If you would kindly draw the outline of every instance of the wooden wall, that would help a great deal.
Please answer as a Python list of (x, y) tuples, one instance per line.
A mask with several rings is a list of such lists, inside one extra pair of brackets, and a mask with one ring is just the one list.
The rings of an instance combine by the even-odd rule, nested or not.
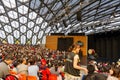
[(67, 37), (72, 37), (73, 39), (73, 41), (74, 43), (80, 40), (81, 41), (82, 41), (84, 45), (81, 49), (82, 49), (84, 57), (86, 54), (87, 56), (87, 49), (88, 45), (86, 44), (88, 44), (87, 40), (88, 42), (87, 37), (88, 36), (57, 36), (53, 35), (55, 36), (46, 36), (46, 45), (45, 46), (50, 49), (56, 50), (57, 48), (58, 38), (62, 37), (66, 38)]

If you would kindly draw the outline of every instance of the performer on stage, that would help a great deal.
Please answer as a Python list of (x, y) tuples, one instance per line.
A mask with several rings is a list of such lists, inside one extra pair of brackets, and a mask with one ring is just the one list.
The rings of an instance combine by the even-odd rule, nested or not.
[(79, 41), (75, 43), (75, 44), (71, 46), (69, 50), (70, 52), (67, 57), (65, 64), (65, 71), (64, 69), (65, 73), (65, 80), (81, 80), (82, 79), (80, 74), (80, 70), (83, 70), (87, 75), (88, 70), (86, 68), (82, 67), (79, 65), (78, 65), (80, 61), (79, 55), (78, 54), (80, 50), (81, 44), (81, 42)]

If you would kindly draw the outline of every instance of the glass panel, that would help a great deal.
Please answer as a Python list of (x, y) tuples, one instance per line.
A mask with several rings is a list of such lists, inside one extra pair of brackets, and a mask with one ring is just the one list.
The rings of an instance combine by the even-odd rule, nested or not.
[(15, 0), (2, 0), (4, 5), (8, 7), (9, 8), (15, 8), (16, 6)]
[(13, 32), (15, 38), (19, 38), (20, 36), (20, 32), (16, 30)]
[(36, 24), (38, 24), (42, 23), (43, 19), (44, 18), (39, 17), (41, 18), (37, 18), (36, 20)]
[(34, 33), (37, 33), (38, 32), (40, 27), (39, 26), (35, 26), (37, 27), (34, 27)]
[(32, 44), (35, 45), (36, 43), (37, 37), (34, 35), (32, 38)]
[(19, 27), (19, 23), (16, 21), (12, 21), (14, 22), (11, 22), (12, 27), (17, 28)]
[(0, 30), (0, 36), (1, 38), (5, 38), (6, 36), (4, 31)]
[(21, 2), (26, 2), (30, 0), (28, 0), (18, 0)]
[(32, 9), (36, 9), (39, 8), (40, 4), (40, 0), (32, 0), (30, 4), (30, 6)]
[(14, 11), (9, 11), (8, 14), (10, 18), (16, 19), (18, 17), (16, 12)]
[(40, 9), (40, 14), (42, 15), (47, 13), (48, 12), (48, 8), (44, 7)]
[(0, 16), (0, 21), (4, 22), (5, 23), (9, 23), (9, 21), (7, 17), (5, 16)]
[(7, 25), (5, 25), (4, 28), (6, 32), (11, 33), (12, 31), (12, 30), (11, 26)]
[(1, 23), (0, 25), (0, 29), (2, 27)]
[(8, 38), (8, 43), (11, 44), (15, 43), (14, 42), (13, 36), (9, 35), (8, 34), (7, 40)]
[(35, 19), (37, 15), (35, 12), (31, 12), (30, 14), (29, 12), (29, 18), (31, 19)]
[(52, 8), (52, 10), (58, 10), (62, 5), (62, 3), (60, 2), (57, 3), (56, 2)]
[(49, 4), (53, 2), (55, 0), (44, 0), (44, 3)]
[(20, 22), (24, 24), (27, 22), (27, 18), (26, 17), (22, 17), (18, 19), (20, 20)]
[(29, 40), (32, 36), (32, 31), (30, 30), (28, 31), (27, 32), (27, 37)]
[(45, 44), (46, 42), (46, 36), (44, 36), (42, 40), (42, 44)]
[(23, 35), (21, 37), (21, 44), (25, 44), (26, 42), (26, 37), (27, 36)]
[(22, 14), (27, 14), (28, 12), (28, 7), (24, 6), (26, 5), (21, 5), (23, 6), (18, 7), (18, 12)]
[(26, 32), (26, 26), (21, 26), (20, 29), (21, 32), (24, 33)]
[(5, 13), (5, 10), (4, 10), (3, 6), (0, 5), (0, 13)]
[(51, 29), (51, 27), (48, 27), (45, 31), (45, 33), (49, 33), (49, 32)]
[(40, 31), (38, 35), (38, 39), (40, 39), (43, 35), (44, 32), (42, 31)]
[(47, 26), (47, 22), (43, 22), (45, 23), (42, 23), (41, 28), (42, 29), (43, 29)]
[(28, 22), (28, 28), (32, 28), (34, 26), (34, 22), (30, 21), (32, 22)]

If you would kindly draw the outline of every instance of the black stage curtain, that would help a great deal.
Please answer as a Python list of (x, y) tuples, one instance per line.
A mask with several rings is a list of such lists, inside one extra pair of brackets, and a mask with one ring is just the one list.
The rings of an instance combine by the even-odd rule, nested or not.
[(57, 49), (61, 51), (67, 51), (69, 47), (73, 44), (73, 38), (64, 38), (60, 37), (62, 38), (58, 38), (58, 42)]
[(114, 61), (117, 61), (120, 57), (120, 48), (119, 50), (120, 46), (120, 34), (119, 36), (120, 32), (118, 31), (114, 31), (116, 32), (110, 32), (102, 33), (91, 35), (88, 36), (88, 49), (95, 49), (95, 50), (98, 55), (100, 60), (107, 61), (112, 61), (110, 62)]

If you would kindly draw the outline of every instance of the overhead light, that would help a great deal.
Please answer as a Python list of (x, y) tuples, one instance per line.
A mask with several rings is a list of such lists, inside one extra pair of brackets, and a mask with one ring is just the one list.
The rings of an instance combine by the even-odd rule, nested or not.
[(119, 26), (120, 24), (120, 22), (114, 22), (116, 23), (111, 23), (110, 26)]
[(85, 34), (90, 34), (94, 33), (94, 30), (92, 29), (90, 30), (85, 32)]

